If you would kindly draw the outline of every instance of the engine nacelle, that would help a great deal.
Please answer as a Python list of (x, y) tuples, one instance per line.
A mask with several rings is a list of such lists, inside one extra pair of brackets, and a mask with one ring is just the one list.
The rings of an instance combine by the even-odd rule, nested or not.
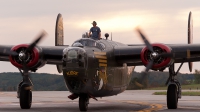
[[(169, 57), (165, 57), (159, 56), (161, 57), (156, 57), (158, 58), (154, 59), (154, 63), (152, 67), (153, 70), (162, 70), (170, 65), (174, 60)], [(154, 52), (158, 54), (165, 53), (169, 53), (171, 52), (171, 48), (166, 45), (162, 44), (154, 43), (156, 44), (152, 44), (153, 50)], [(141, 54), (141, 59), (143, 63), (145, 66), (151, 61), (153, 57), (152, 56), (152, 52), (150, 50), (149, 51), (147, 47), (146, 47), (142, 49)]]
[[(42, 49), (36, 46), (32, 51), (28, 52), (27, 53), (25, 58), (25, 62), (28, 68), (33, 71), (38, 70), (36, 69), (43, 66), (47, 63), (46, 62), (43, 58), (42, 51)], [(30, 45), (26, 44), (21, 44), (16, 46), (15, 46), (11, 48), (11, 51), (14, 51), (18, 53), (19, 55), (15, 56), (10, 56), (9, 58), (11, 63), (16, 67), (20, 69), (24, 68), (23, 67), (23, 64), (22, 59), (20, 59), (20, 52), (24, 52), (28, 47)]]

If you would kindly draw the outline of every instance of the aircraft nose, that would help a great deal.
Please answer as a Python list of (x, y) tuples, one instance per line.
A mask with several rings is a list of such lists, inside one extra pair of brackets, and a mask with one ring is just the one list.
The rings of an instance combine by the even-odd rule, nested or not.
[(73, 92), (81, 91), (82, 87), (83, 88), (85, 81), (87, 81), (86, 69), (87, 63), (87, 56), (84, 49), (77, 47), (70, 47), (64, 50), (63, 61), (63, 77), (64, 75), (66, 85), (69, 90)]
[(86, 62), (85, 57), (86, 59), (86, 54), (84, 49), (78, 48), (74, 48), (72, 49), (68, 49), (64, 52), (63, 61), (63, 66), (66, 68), (83, 68), (87, 65), (85, 65)]

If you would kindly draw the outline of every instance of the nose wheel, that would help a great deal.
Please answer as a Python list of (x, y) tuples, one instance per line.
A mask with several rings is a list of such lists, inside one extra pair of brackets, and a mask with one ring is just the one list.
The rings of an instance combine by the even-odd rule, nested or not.
[(80, 94), (79, 101), (79, 107), (80, 111), (87, 111), (88, 109), (89, 100), (89, 96), (86, 94), (82, 94), (81, 96)]

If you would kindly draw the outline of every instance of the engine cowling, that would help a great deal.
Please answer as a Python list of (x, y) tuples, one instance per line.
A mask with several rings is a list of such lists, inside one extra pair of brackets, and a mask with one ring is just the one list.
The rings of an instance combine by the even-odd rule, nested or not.
[[(42, 51), (42, 49), (38, 47), (34, 47), (32, 51), (26, 53), (25, 61), (26, 65), (29, 69), (33, 71), (37, 70), (37, 68), (44, 66), (46, 62), (43, 58)], [(19, 55), (15, 56), (11, 56), (10, 54), (9, 58), (10, 62), (16, 67), (20, 69), (24, 68), (23, 67), (22, 59), (20, 59), (20, 54), (20, 53), (25, 51), (28, 47), (30, 45), (26, 44), (22, 44), (15, 46), (11, 48), (11, 51), (14, 51), (18, 53)]]
[[(167, 67), (171, 64), (172, 64), (173, 61), (174, 60), (169, 57), (164, 57), (161, 56), (157, 57), (155, 60), (154, 58), (154, 63), (152, 67), (153, 70), (162, 70)], [(154, 53), (160, 54), (163, 53), (169, 53), (171, 52), (171, 48), (166, 45), (158, 43), (154, 43), (156, 44), (152, 44), (153, 49)], [(143, 63), (145, 66), (152, 60), (153, 56), (152, 57), (153, 53), (146, 47), (144, 47), (141, 52), (141, 59)]]

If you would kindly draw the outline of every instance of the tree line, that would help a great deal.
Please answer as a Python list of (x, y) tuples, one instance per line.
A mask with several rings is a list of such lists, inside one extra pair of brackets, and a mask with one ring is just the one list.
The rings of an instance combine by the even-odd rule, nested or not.
[[(38, 91), (65, 91), (67, 90), (65, 84), (64, 79), (62, 75), (51, 74), (43, 73), (31, 73), (30, 76), (32, 80), (34, 87), (33, 85), (33, 90)], [(0, 73), (0, 91), (16, 91), (17, 89), (18, 84), (21, 82), (22, 78), (21, 74), (16, 72), (9, 72), (5, 73)]]
[[(165, 83), (167, 80), (169, 76), (169, 73), (167, 72), (161, 72), (151, 71), (146, 74), (146, 75), (139, 72), (133, 72), (132, 74), (132, 78), (128, 87), (128, 89), (137, 89), (152, 88), (166, 86)], [(33, 88), (33, 90), (38, 91), (65, 91), (67, 90), (65, 85), (64, 78), (62, 75), (53, 74), (43, 73), (31, 73), (30, 76), (34, 85)], [(9, 72), (5, 73), (0, 73), (0, 91), (16, 91), (17, 89), (18, 84), (21, 82), (22, 78), (20, 73), (14, 72)], [(186, 74), (188, 73), (182, 74), (184, 73), (178, 73), (178, 75), (176, 77), (180, 82), (182, 85), (195, 84), (200, 84), (200, 71), (196, 69), (194, 73)]]
[[(141, 89), (150, 88), (161, 87), (166, 86), (165, 84), (169, 76), (169, 72), (163, 72), (151, 71), (147, 73), (146, 74), (137, 72), (133, 72), (131, 81), (129, 85), (128, 89)], [(196, 84), (200, 84), (200, 71), (196, 69), (194, 73), (178, 73), (176, 77), (175, 75), (175, 78), (178, 79), (182, 86), (183, 85)]]

